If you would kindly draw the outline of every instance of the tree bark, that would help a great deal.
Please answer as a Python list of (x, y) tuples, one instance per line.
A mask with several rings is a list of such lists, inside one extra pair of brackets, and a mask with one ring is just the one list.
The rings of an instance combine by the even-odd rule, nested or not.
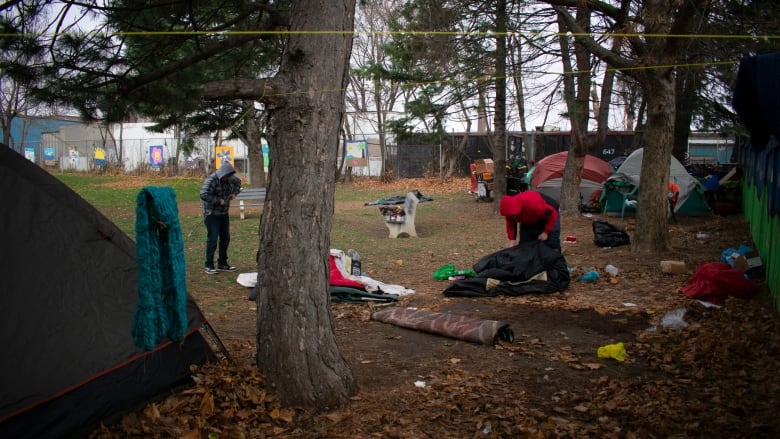
[[(571, 61), (571, 49), (566, 32), (567, 28), (562, 16), (558, 13), (558, 24), (560, 33), (559, 42), (561, 49), (561, 60), (564, 72), (562, 80), (564, 98), (566, 102), (571, 128), (571, 145), (569, 149), (562, 179), (561, 191), (559, 195), (560, 211), (562, 216), (575, 216), (579, 214), (580, 198), (579, 200), (581, 179), (587, 150), (585, 145), (589, 115), (588, 110), (588, 98), (591, 84), (589, 54), (583, 47), (575, 42), (574, 50), (578, 73), (574, 74)], [(584, 29), (589, 29), (589, 12), (581, 8), (577, 8), (577, 21)]]
[(671, 152), (673, 143), (675, 98), (674, 79), (673, 74), (661, 75), (650, 75), (643, 83), (648, 102), (647, 119), (644, 135), (644, 144), (640, 188), (638, 196), (638, 207), (636, 217), (636, 230), (641, 232), (635, 234), (632, 243), (632, 250), (643, 252), (663, 252), (669, 249), (668, 234), (668, 218), (669, 210), (667, 198)]
[[(641, 252), (662, 252), (668, 249), (668, 211), (667, 188), (675, 119), (675, 73), (672, 67), (680, 59), (685, 39), (679, 38), (638, 38), (630, 35), (626, 40), (634, 53), (634, 58), (625, 58), (617, 52), (608, 50), (593, 39), (584, 35), (584, 31), (564, 7), (576, 7), (583, 3), (578, 0), (544, 0), (544, 2), (553, 5), (570, 28), (577, 31), (576, 39), (591, 52), (614, 67), (633, 77), (642, 85), (647, 101), (647, 118), (644, 134), (644, 156), (642, 165), (636, 231), (632, 246), (633, 250)], [(680, 35), (691, 31), (693, 17), (707, 4), (707, 0), (692, 0), (680, 3), (678, 8), (670, 8), (669, 0), (643, 0), (640, 20), (644, 32), (648, 35)], [(609, 3), (595, 0), (586, 2), (589, 7), (599, 11), (614, 19), (616, 24), (633, 25), (623, 13), (629, 9), (618, 9)], [(642, 66), (655, 68), (646, 70), (636, 70), (632, 68)]]
[(700, 68), (690, 67), (677, 69), (676, 86), (676, 113), (674, 139), (674, 144), (672, 150), (672, 155), (678, 159), (681, 163), (685, 163), (688, 150), (688, 140), (690, 133), (690, 127), (693, 116), (694, 109), (699, 103), (698, 91), (702, 89), (701, 84), (704, 79), (704, 70)]
[(355, 0), (300, 0), (293, 4), (290, 34), (278, 76), (279, 84), (290, 93), (269, 108), (269, 176), (267, 197), (260, 228), (260, 240), (257, 312), (257, 363), (271, 387), (277, 391), (284, 404), (315, 409), (326, 409), (346, 402), (357, 390), (353, 375), (336, 344), (329, 292), (329, 264), (330, 234), (334, 209), (335, 173), (348, 64), (350, 57)]
[[(507, 28), (507, 5), (506, 0), (498, 0), (496, 4), (496, 40), (495, 79), (496, 95), (495, 112), (494, 153), (495, 162), (493, 175), (494, 183), (494, 199), (498, 200), (507, 192), (506, 175), (507, 164), (506, 159), (506, 76), (507, 69), (506, 56), (507, 38), (506, 34)], [(493, 214), (499, 214), (499, 203), (497, 202), (493, 204)]]
[[(265, 187), (266, 182), (265, 175), (264, 158), (262, 148), (262, 130), (258, 127), (257, 120), (257, 111), (253, 109), (248, 109), (249, 113), (245, 121), (247, 146), (248, 150), (249, 172), (249, 179), (250, 187), (255, 188)], [(250, 101), (249, 105), (253, 105)]]

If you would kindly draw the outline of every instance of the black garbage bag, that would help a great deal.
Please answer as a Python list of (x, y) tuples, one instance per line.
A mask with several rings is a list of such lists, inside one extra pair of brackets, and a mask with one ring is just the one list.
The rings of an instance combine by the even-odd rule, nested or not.
[(600, 247), (614, 247), (631, 244), (629, 236), (625, 230), (606, 221), (597, 219), (593, 221), (592, 225), (594, 234), (594, 243)]

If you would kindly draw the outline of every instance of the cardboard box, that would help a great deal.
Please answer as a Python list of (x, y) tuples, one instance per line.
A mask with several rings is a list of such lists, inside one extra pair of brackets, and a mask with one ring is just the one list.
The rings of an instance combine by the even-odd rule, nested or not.
[(748, 253), (744, 255), (740, 255), (735, 258), (735, 268), (740, 271), (744, 273), (751, 273), (760, 271), (763, 267), (763, 264), (759, 254), (755, 251)]
[(474, 162), (476, 167), (474, 172), (479, 174), (483, 173), (488, 172), (492, 173), (494, 169), (494, 163), (492, 159), (479, 159)]
[(687, 273), (688, 269), (684, 261), (677, 261), (668, 260), (664, 261), (661, 261), (660, 264), (662, 272), (670, 274), (682, 274)]

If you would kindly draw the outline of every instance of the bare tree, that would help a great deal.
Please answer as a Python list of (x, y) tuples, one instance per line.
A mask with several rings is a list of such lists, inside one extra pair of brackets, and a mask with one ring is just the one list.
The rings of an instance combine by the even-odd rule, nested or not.
[(622, 1), (619, 7), (600, 1), (587, 1), (587, 6), (606, 20), (612, 21), (613, 34), (626, 36), (628, 50), (616, 53), (600, 44), (577, 21), (569, 11), (583, 3), (578, 0), (541, 0), (546, 3), (553, 5), (578, 42), (590, 52), (606, 62), (612, 67), (636, 79), (642, 85), (648, 104), (647, 121), (644, 134), (645, 143), (638, 200), (637, 223), (632, 249), (641, 252), (659, 252), (667, 250), (669, 246), (667, 219), (669, 211), (666, 188), (669, 176), (669, 165), (660, 165), (670, 163), (673, 140), (675, 112), (675, 65), (683, 49), (683, 39), (678, 36), (689, 33), (692, 18), (702, 16), (699, 12), (707, 5), (708, 0), (692, 0), (684, 2), (675, 2), (667, 0)]
[[(580, 214), (580, 186), (586, 155), (603, 142), (606, 137), (609, 111), (614, 73), (613, 69), (603, 73), (602, 94), (599, 107), (595, 107), (593, 114), (597, 127), (595, 136), (590, 136), (589, 130), (590, 110), (590, 99), (594, 85), (592, 79), (597, 66), (591, 62), (591, 54), (575, 40), (572, 51), (563, 17), (559, 14), (560, 43), (563, 68), (564, 100), (566, 101), (571, 128), (571, 146), (568, 153), (561, 186), (560, 207), (561, 214), (565, 216), (575, 216)], [(585, 6), (578, 6), (576, 19), (579, 26), (584, 29), (591, 30), (591, 13)], [(571, 57), (573, 51), (576, 62), (576, 72), (572, 65)], [(614, 44), (619, 46), (620, 39), (615, 39)]]
[[(356, 16), (356, 32), (352, 58), (353, 69), (347, 94), (348, 111), (351, 111), (355, 120), (372, 126), (378, 136), (381, 158), (380, 174), (383, 180), (387, 180), (387, 139), (385, 122), (398, 105), (401, 94), (400, 83), (382, 73), (388, 68), (388, 57), (382, 47), (389, 39), (389, 24), (398, 14), (400, 1), (386, 2), (366, 2), (359, 5)], [(347, 127), (347, 133), (356, 134), (351, 132), (351, 127)]]

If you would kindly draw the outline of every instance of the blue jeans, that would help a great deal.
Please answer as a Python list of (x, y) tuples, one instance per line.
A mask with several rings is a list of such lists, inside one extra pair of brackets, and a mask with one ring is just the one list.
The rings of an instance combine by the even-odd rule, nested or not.
[(207, 231), (206, 252), (205, 267), (214, 268), (214, 256), (218, 246), (218, 257), (217, 262), (219, 266), (227, 265), (227, 253), (230, 240), (230, 224), (228, 215), (209, 215), (204, 218), (204, 222)]

